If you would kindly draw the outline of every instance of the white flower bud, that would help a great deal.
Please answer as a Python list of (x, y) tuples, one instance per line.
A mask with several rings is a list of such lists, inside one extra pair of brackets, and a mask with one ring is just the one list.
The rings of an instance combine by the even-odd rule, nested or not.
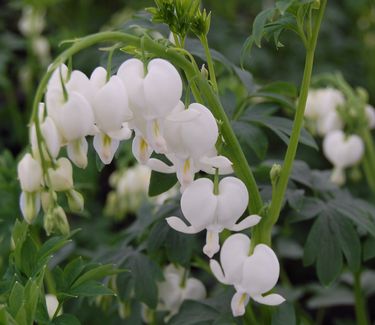
[(68, 201), (69, 208), (74, 212), (82, 212), (84, 208), (84, 199), (82, 195), (82, 194), (75, 190), (71, 189), (66, 193), (66, 194)]
[(20, 161), (17, 168), (19, 181), (20, 181), (21, 189), (26, 192), (33, 192), (37, 191), (41, 188), (42, 178), (42, 169), (39, 162), (32, 157), (28, 152)]
[(374, 107), (370, 105), (366, 105), (365, 110), (366, 115), (370, 129), (374, 129), (375, 127), (375, 111)]
[(58, 160), (56, 169), (52, 168), (48, 168), (49, 179), (51, 183), (50, 186), (54, 191), (67, 191), (73, 188), (73, 172), (71, 163), (68, 159), (63, 157)]
[(39, 192), (25, 192), (23, 191), (20, 196), (20, 200), (19, 202), (21, 211), (24, 218), (26, 222), (30, 224), (34, 221), (38, 214), (40, 210), (41, 205), (40, 194)]
[[(59, 303), (56, 296), (52, 294), (46, 294), (45, 296), (47, 311), (50, 319), (52, 320), (53, 316), (54, 316), (57, 309), (59, 305)], [(61, 315), (62, 313), (62, 308), (61, 308), (58, 313), (57, 315)]]

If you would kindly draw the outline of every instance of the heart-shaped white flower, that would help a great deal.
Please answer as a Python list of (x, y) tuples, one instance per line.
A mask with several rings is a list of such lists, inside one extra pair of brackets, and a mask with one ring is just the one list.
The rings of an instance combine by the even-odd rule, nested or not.
[[(143, 128), (143, 137), (147, 138), (149, 144), (153, 145), (155, 151), (161, 153), (165, 153), (167, 149), (165, 141), (163, 137), (160, 124), (162, 119), (166, 117), (178, 104), (182, 94), (182, 81), (178, 72), (174, 66), (166, 60), (160, 59), (153, 59), (148, 64), (146, 73), (143, 62), (137, 59), (131, 59), (124, 62), (120, 67), (117, 73), (124, 83), (128, 91), (130, 104), (133, 111), (138, 111), (135, 115), (138, 121), (134, 121), (139, 130)], [(146, 122), (146, 128), (142, 127), (137, 116), (138, 112)]]
[(94, 147), (103, 163), (108, 165), (112, 160), (121, 140), (129, 139), (131, 135), (131, 131), (126, 122), (132, 118), (133, 114), (129, 107), (129, 102), (126, 88), (119, 77), (113, 75), (107, 82), (107, 72), (103, 67), (98, 67), (92, 73), (90, 80), (95, 90), (92, 105), (95, 117), (95, 123), (99, 130), (98, 134), (94, 135)]
[(67, 158), (63, 157), (57, 160), (57, 166), (55, 169), (51, 167), (48, 170), (50, 184), (48, 185), (55, 191), (67, 191), (73, 188), (73, 173), (72, 166), (70, 162)]
[(334, 182), (339, 185), (343, 184), (345, 182), (345, 178), (344, 169), (352, 166), (356, 164), (361, 160), (365, 150), (363, 140), (357, 135), (346, 135), (342, 130), (337, 130), (331, 132), (327, 134), (323, 141), (323, 150), (324, 154), (329, 161), (334, 165), (334, 170), (331, 179)]
[(184, 215), (190, 224), (188, 227), (180, 218), (174, 217), (170, 217), (166, 219), (169, 225), (176, 230), (181, 232), (193, 234), (201, 231), (205, 229), (207, 230), (206, 244), (203, 249), (205, 254), (211, 257), (220, 249), (219, 242), (219, 233), (225, 228), (230, 230), (239, 231), (253, 226), (260, 221), (260, 217), (256, 215), (252, 215), (247, 217), (237, 224), (235, 224), (245, 211), (247, 207), (249, 198), (246, 187), (240, 179), (233, 177), (226, 177), (220, 181), (218, 188), (218, 194), (214, 194), (214, 185), (212, 181), (206, 178), (199, 179), (193, 182), (184, 192), (181, 199), (181, 208)]
[(260, 303), (270, 305), (277, 305), (282, 303), (285, 299), (281, 296), (277, 294), (270, 294), (264, 297), (263, 295), (272, 289), (276, 284), (279, 277), (280, 269), (278, 260), (272, 249), (262, 243), (255, 246), (253, 254), (249, 256), (250, 248), (250, 240), (245, 234), (236, 234), (231, 236), (224, 242), (220, 254), (221, 267), (217, 261), (213, 260), (210, 261), (210, 268), (217, 279), (224, 284), (234, 285), (236, 292), (232, 299), (231, 305), (234, 316), (239, 316), (245, 314), (245, 307), (249, 300), (251, 298)]

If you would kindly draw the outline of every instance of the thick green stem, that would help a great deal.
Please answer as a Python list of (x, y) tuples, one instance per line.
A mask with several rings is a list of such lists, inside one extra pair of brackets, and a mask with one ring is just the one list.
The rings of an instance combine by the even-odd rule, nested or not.
[(285, 157), (284, 162), (276, 188), (275, 192), (273, 196), (268, 215), (264, 218), (258, 227), (262, 229), (257, 234), (256, 242), (263, 242), (269, 245), (271, 244), (271, 231), (272, 227), (277, 221), (279, 217), (293, 164), (296, 155), (300, 134), (303, 124), (304, 118), (304, 114), (311, 78), (314, 60), (314, 55), (321, 23), (323, 18), (327, 0), (323, 0), (321, 3), (311, 36), (306, 51), (305, 65), (299, 98), (295, 116), (290, 140)]
[[(168, 60), (180, 68), (186, 75), (189, 81), (194, 83), (198, 86), (194, 89), (194, 95), (206, 102), (216, 119), (222, 122), (222, 133), (226, 143), (231, 159), (233, 163), (233, 167), (239, 178), (243, 180), (249, 191), (249, 195), (251, 199), (249, 207), (251, 213), (257, 213), (261, 208), (263, 204), (254, 177), (231, 126), (228, 118), (223, 108), (217, 95), (213, 90), (207, 80), (197, 73), (193, 64), (177, 51), (167, 47), (148, 38), (145, 38), (143, 43), (144, 49), (157, 56)], [(78, 52), (97, 43), (107, 41), (116, 42), (120, 42), (140, 48), (141, 44), (141, 38), (121, 32), (103, 32), (88, 36), (76, 41), (72, 46), (59, 55), (42, 79), (37, 89), (33, 105), (32, 121), (34, 121), (38, 130), (39, 122), (36, 117), (38, 104), (41, 101), (49, 79), (53, 72), (59, 65)], [(36, 133), (39, 137), (39, 132)]]
[(366, 307), (362, 291), (360, 277), (361, 279), (361, 273), (360, 271), (353, 274), (354, 276), (354, 281), (355, 303), (355, 309), (356, 315), (357, 325), (367, 325), (369, 324), (367, 314)]

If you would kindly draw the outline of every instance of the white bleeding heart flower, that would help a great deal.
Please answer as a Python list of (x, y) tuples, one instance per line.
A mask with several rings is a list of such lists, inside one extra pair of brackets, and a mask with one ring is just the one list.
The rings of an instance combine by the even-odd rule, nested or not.
[(68, 191), (73, 188), (73, 173), (72, 166), (70, 162), (67, 158), (63, 157), (57, 160), (57, 166), (55, 169), (51, 167), (48, 170), (50, 184), (49, 184), (51, 188), (55, 191)]
[(178, 72), (174, 66), (166, 60), (160, 59), (153, 59), (148, 64), (146, 73), (143, 62), (137, 59), (131, 59), (124, 62), (120, 67), (117, 73), (124, 83), (128, 91), (129, 97), (129, 101), (133, 111), (139, 111), (146, 123), (146, 130), (143, 130), (148, 134), (143, 134), (154, 147), (154, 150), (160, 153), (165, 153), (167, 149), (160, 125), (162, 119), (166, 117), (178, 104), (182, 94), (182, 81)]
[(30, 153), (26, 153), (23, 157), (18, 164), (17, 168), (18, 176), (20, 184), (22, 191), (27, 192), (36, 192), (40, 190), (42, 181), (42, 177), (43, 175), (41, 166), (39, 161), (35, 160)]
[(278, 294), (269, 294), (265, 296), (263, 295), (270, 291), (276, 284), (279, 277), (280, 269), (279, 263), (275, 254), (271, 248), (263, 244), (259, 244), (255, 246), (253, 254), (249, 256), (250, 248), (250, 238), (243, 234), (233, 234), (223, 244), (220, 254), (220, 259), (221, 265), (215, 260), (210, 260), (210, 267), (217, 280), (228, 285), (234, 285), (236, 292), (231, 301), (232, 312), (235, 317), (245, 314), (245, 308), (250, 298), (262, 304), (271, 305), (278, 305), (286, 300)]
[[(206, 290), (203, 283), (198, 279), (191, 277), (184, 279), (186, 275), (186, 271), (184, 268), (170, 264), (163, 270), (164, 281), (157, 283), (158, 289), (158, 304), (155, 310), (162, 311), (167, 311), (168, 313), (164, 320), (167, 322), (173, 315), (177, 314), (182, 304), (186, 300), (200, 300), (206, 298)], [(144, 320), (147, 324), (149, 321), (147, 316), (147, 307), (144, 307), (142, 314)]]
[[(48, 116), (44, 116), (45, 108), (44, 103), (40, 103), (38, 110), (38, 115), (40, 126), (40, 130), (46, 146), (46, 148), (43, 148), (44, 158), (49, 160), (49, 156), (53, 158), (57, 157), (59, 153), (61, 145), (61, 137), (59, 132), (52, 118)], [(34, 123), (30, 129), (31, 146), (33, 153), (36, 157), (40, 157), (40, 155), (36, 133), (36, 128)], [(48, 152), (47, 154), (46, 149)]]
[(203, 105), (196, 103), (191, 104), (187, 110), (184, 109), (184, 105), (181, 101), (175, 108), (170, 115), (165, 118), (163, 122), (163, 134), (166, 140), (168, 151), (167, 157), (172, 163), (171, 167), (162, 162), (155, 159), (151, 159), (146, 163), (151, 168), (157, 171), (165, 173), (171, 173), (176, 172), (182, 191), (194, 180), (194, 174), (201, 170), (210, 173), (214, 173), (217, 167), (220, 174), (233, 173), (232, 164), (225, 156), (218, 156), (215, 147), (218, 136), (218, 129), (215, 118), (209, 110)]
[(308, 99), (307, 97), (306, 107), (304, 115), (308, 118), (314, 120), (318, 120), (322, 118), (328, 114), (328, 113), (336, 111), (337, 107), (344, 104), (345, 100), (344, 96), (339, 90), (329, 87), (325, 88), (309, 90)]
[(203, 250), (207, 256), (211, 257), (220, 250), (219, 241), (219, 234), (222, 230), (227, 229), (235, 231), (240, 231), (255, 225), (260, 221), (259, 215), (252, 215), (247, 217), (237, 224), (237, 220), (243, 215), (248, 205), (249, 196), (246, 187), (240, 179), (233, 177), (226, 177), (219, 182), (218, 189), (218, 194), (214, 194), (214, 185), (212, 181), (206, 178), (202, 178), (195, 181), (183, 192), (181, 199), (181, 208), (184, 215), (190, 224), (190, 226), (186, 225), (179, 217), (170, 217), (166, 219), (169, 225), (174, 229), (181, 232), (192, 234), (197, 233), (205, 229), (207, 230), (206, 243)]
[(323, 141), (323, 150), (324, 154), (329, 161), (334, 165), (334, 169), (332, 174), (331, 179), (335, 184), (342, 185), (345, 181), (345, 176), (344, 169), (355, 165), (361, 160), (365, 149), (363, 141), (358, 135), (346, 135), (342, 130), (337, 130), (331, 132), (327, 134)]
[(375, 127), (375, 109), (374, 107), (370, 105), (366, 105), (365, 110), (366, 115), (370, 129), (374, 129)]
[(114, 75), (107, 81), (107, 72), (103, 67), (98, 67), (92, 73), (90, 80), (95, 90), (92, 107), (94, 112), (96, 125), (100, 132), (94, 136), (94, 147), (103, 163), (108, 165), (112, 160), (121, 140), (129, 139), (131, 135), (131, 131), (126, 122), (132, 118), (133, 114), (129, 107), (129, 102), (126, 88), (120, 78)]

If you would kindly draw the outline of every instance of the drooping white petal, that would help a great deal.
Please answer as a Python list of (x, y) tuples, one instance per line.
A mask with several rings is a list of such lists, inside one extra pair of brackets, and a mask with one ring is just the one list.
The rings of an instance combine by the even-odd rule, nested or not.
[(104, 165), (105, 164), (109, 164), (111, 163), (116, 152), (119, 146), (120, 141), (118, 140), (113, 139), (107, 135), (103, 133), (94, 136), (93, 143), (94, 148)]
[(211, 259), (210, 262), (210, 268), (212, 272), (218, 281), (224, 284), (231, 284), (226, 279), (222, 269), (219, 263), (215, 260)]
[(116, 76), (112, 76), (106, 84), (95, 93), (93, 104), (93, 109), (97, 126), (105, 133), (121, 129), (123, 123), (132, 117), (132, 113), (129, 107), (127, 93), (125, 87), (120, 79)]
[(26, 192), (22, 191), (21, 193), (19, 202), (21, 211), (24, 218), (27, 223), (31, 224), (39, 213), (41, 207), (41, 203), (40, 194), (39, 192)]
[(48, 170), (50, 184), (48, 185), (55, 191), (67, 191), (73, 187), (73, 173), (72, 166), (70, 162), (67, 158), (63, 157), (58, 160), (56, 169), (50, 168)]
[[(220, 256), (221, 265), (223, 269), (227, 283), (233, 284), (233, 285), (241, 283), (242, 277), (243, 264), (248, 256), (250, 248), (250, 241), (249, 237), (243, 234), (234, 234), (227, 238), (223, 245), (221, 249)], [(235, 254), (232, 252), (236, 252)]]
[(32, 192), (40, 190), (42, 179), (42, 169), (40, 163), (31, 156), (31, 154), (27, 153), (23, 157), (18, 164), (17, 168), (18, 176), (20, 183), (21, 189), (26, 192)]
[(251, 296), (251, 298), (259, 303), (267, 305), (274, 306), (279, 305), (285, 301), (285, 298), (278, 294), (270, 294), (266, 296), (258, 295)]
[(251, 256), (247, 257), (243, 265), (243, 276), (241, 286), (250, 296), (250, 297), (259, 295), (267, 292), (275, 286), (279, 278), (280, 268), (278, 260), (275, 254), (271, 248), (263, 244), (258, 244), (255, 248), (253, 253)]
[(190, 234), (194, 234), (202, 230), (203, 229), (196, 229), (195, 227), (191, 226), (187, 226), (180, 218), (171, 216), (173, 217), (170, 217), (166, 218), (166, 220), (169, 226), (175, 230), (180, 232)]
[(176, 171), (174, 167), (175, 166), (170, 166), (158, 159), (152, 158), (148, 160), (146, 165), (153, 170), (162, 173), (173, 173)]
[(219, 239), (219, 233), (220, 232), (216, 231), (207, 230), (206, 237), (206, 243), (204, 247), (203, 248), (203, 252), (210, 258), (212, 258), (214, 254), (215, 254), (220, 250)]
[(219, 197), (217, 211), (216, 211), (218, 218), (218, 223), (223, 226), (227, 228), (231, 228), (235, 223), (242, 215), (245, 211), (247, 207), (249, 199), (248, 192), (246, 187), (243, 182), (239, 179), (234, 177), (225, 177), (220, 181), (219, 186)]
[(249, 296), (245, 293), (240, 292), (236, 292), (233, 297), (231, 301), (231, 307), (233, 316), (236, 317), (241, 316), (245, 314), (245, 308), (249, 301)]
[(53, 89), (53, 88), (57, 89), (61, 89), (62, 87), (61, 83), (60, 74), (64, 82), (67, 82), (68, 71), (68, 67), (64, 64), (61, 64), (60, 66), (56, 68), (54, 72), (52, 74), (50, 80), (49, 78), (47, 89)]
[(87, 141), (85, 137), (82, 137), (82, 138), (72, 141), (67, 144), (67, 153), (69, 158), (77, 167), (82, 168), (86, 168), (88, 161), (87, 159), (88, 145)]
[(260, 222), (261, 218), (260, 216), (256, 215), (252, 215), (247, 217), (240, 222), (230, 227), (229, 229), (233, 231), (241, 231), (248, 228), (252, 227)]
[(182, 94), (182, 81), (178, 72), (174, 66), (166, 60), (160, 59), (152, 59), (148, 65), (148, 72), (144, 80), (144, 93), (146, 105), (146, 109), (144, 115), (146, 119), (152, 119), (164, 117), (168, 115), (178, 103)]
[(219, 174), (222, 175), (234, 173), (233, 172), (232, 162), (226, 157), (224, 156), (218, 156), (214, 155), (216, 156), (203, 156), (199, 161), (201, 166), (201, 170), (211, 174), (215, 173), (216, 168), (220, 169), (219, 170)]
[[(152, 149), (149, 145), (147, 141), (141, 136), (136, 135), (133, 140), (132, 145), (132, 151), (134, 156), (137, 160), (138, 162), (142, 164), (146, 164), (150, 158), (151, 155), (153, 150)], [(150, 166), (153, 170), (155, 167), (153, 168)], [(160, 160), (154, 159), (158, 161)]]
[(187, 187), (183, 194), (181, 198), (181, 208), (183, 213), (185, 217), (194, 228), (198, 230), (202, 230), (212, 223), (215, 215), (215, 211), (217, 206), (217, 197), (213, 193), (213, 182), (206, 178), (202, 178), (195, 181)]

